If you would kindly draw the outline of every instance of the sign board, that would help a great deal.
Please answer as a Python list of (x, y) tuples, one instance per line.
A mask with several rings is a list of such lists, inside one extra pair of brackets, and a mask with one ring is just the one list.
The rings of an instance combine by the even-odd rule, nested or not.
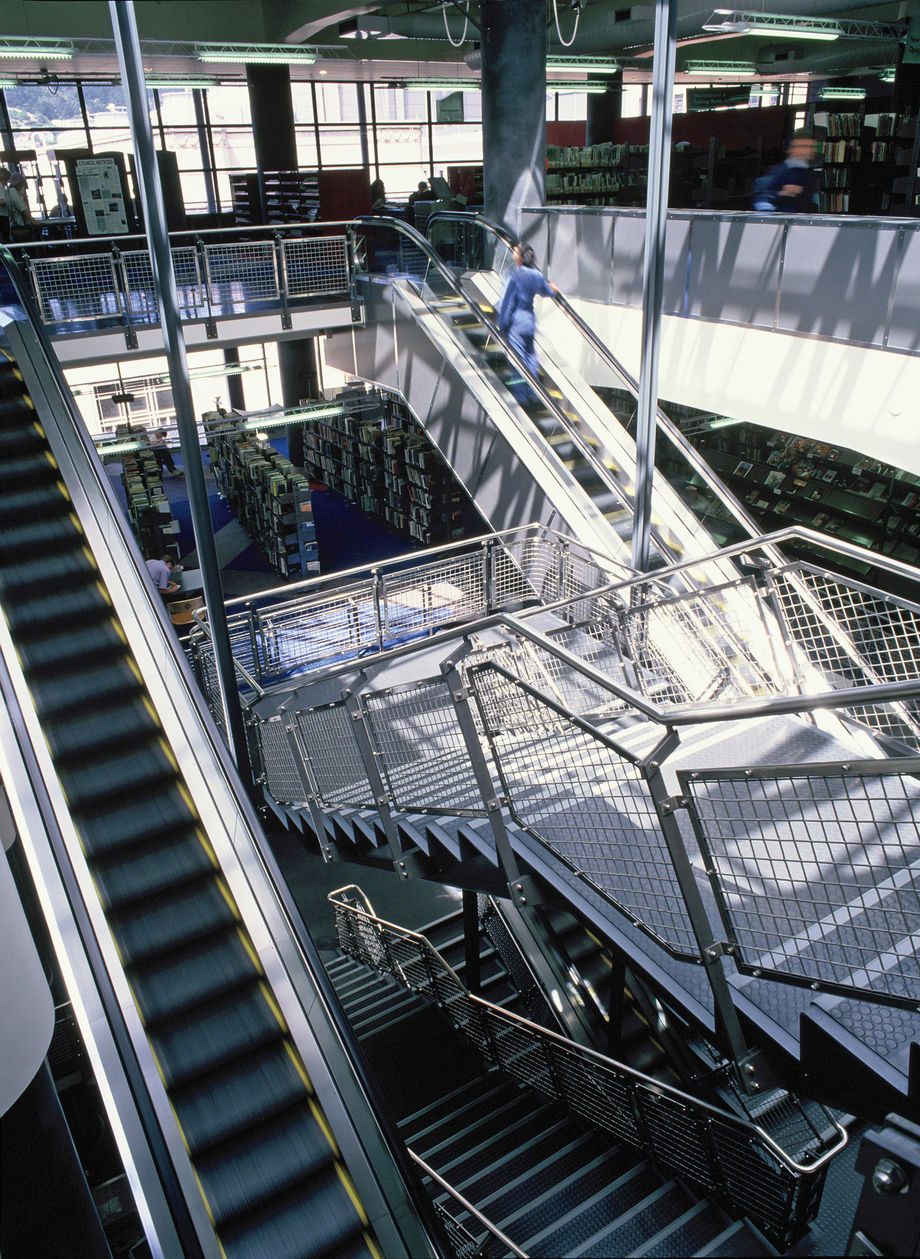
[(751, 90), (750, 85), (733, 85), (725, 87), (698, 89), (692, 88), (687, 89), (687, 107), (689, 112), (697, 112), (715, 109), (748, 104)]
[(128, 219), (119, 170), (114, 158), (108, 157), (78, 158), (75, 163), (75, 176), (87, 232), (89, 236), (126, 234), (129, 230)]
[(456, 91), (436, 100), (436, 122), (443, 123), (464, 122), (464, 114), (463, 95), (462, 91)]

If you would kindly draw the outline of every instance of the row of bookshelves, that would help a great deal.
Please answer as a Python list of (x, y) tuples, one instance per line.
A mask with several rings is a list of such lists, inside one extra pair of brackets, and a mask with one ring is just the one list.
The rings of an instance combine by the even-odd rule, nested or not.
[(318, 477), (356, 503), (362, 511), (426, 546), (446, 542), (464, 535), (471, 515), (463, 491), (399, 395), (381, 387), (338, 395), (337, 400), (345, 405), (345, 414), (306, 427), (304, 434), (305, 457)]
[(169, 553), (178, 563), (179, 551), (176, 539), (180, 526), (173, 518), (171, 508), (162, 480), (162, 472), (152, 448), (147, 431), (125, 424), (116, 427), (115, 433), (118, 438), (139, 443), (139, 450), (122, 455), (121, 481), (125, 491), (129, 521), (142, 552), (148, 558), (156, 558)]
[(244, 427), (241, 417), (215, 412), (203, 415), (211, 463), (219, 491), (249, 534), (263, 549), (270, 563), (283, 577), (301, 579), (320, 573), (309, 480), (265, 440), (260, 440)]

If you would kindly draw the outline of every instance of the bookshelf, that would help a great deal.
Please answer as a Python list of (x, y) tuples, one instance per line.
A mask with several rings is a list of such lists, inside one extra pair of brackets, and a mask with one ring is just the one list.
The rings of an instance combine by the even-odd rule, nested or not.
[(203, 416), (210, 459), (220, 493), (255, 542), (260, 545), (273, 567), (285, 578), (303, 579), (320, 573), (309, 480), (265, 440), (261, 440), (250, 430), (244, 429), (240, 418), (213, 411)]
[(647, 180), (648, 147), (609, 142), (580, 148), (571, 146), (547, 145), (546, 197), (548, 202), (605, 205), (644, 204)]
[(695, 435), (692, 440), (719, 476), (767, 530), (798, 523), (911, 564), (920, 562), (920, 477), (849, 450), (744, 423), (723, 430), (712, 430)]
[(179, 550), (176, 538), (181, 527), (173, 518), (170, 504), (163, 486), (161, 472), (150, 444), (147, 432), (126, 424), (117, 426), (115, 431), (118, 438), (140, 442), (138, 451), (123, 454), (121, 480), (125, 491), (129, 521), (142, 552), (149, 559), (169, 553), (178, 564)]
[(822, 142), (823, 189), (819, 195), (819, 208), (825, 212), (841, 214), (881, 215), (910, 213), (917, 168), (917, 118), (891, 112), (859, 113), (816, 111), (813, 117), (813, 131)]
[(463, 490), (399, 394), (379, 386), (346, 390), (334, 399), (343, 406), (345, 414), (310, 424), (304, 431), (304, 456), (324, 483), (355, 503), (367, 515), (386, 523), (389, 527), (426, 547), (463, 537), (474, 522), (474, 513)]
[[(318, 175), (316, 171), (264, 172), (261, 192), (259, 175), (256, 171), (230, 174), (233, 221), (235, 225), (250, 225), (299, 221), (313, 221), (318, 216), (320, 207)], [(264, 217), (262, 206), (263, 191), (264, 195)]]

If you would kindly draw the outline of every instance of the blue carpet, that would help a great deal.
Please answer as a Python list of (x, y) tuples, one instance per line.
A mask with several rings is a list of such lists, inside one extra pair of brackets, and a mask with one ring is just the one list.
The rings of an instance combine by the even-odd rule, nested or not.
[(370, 519), (340, 493), (324, 488), (317, 488), (315, 482), (312, 488), (313, 513), (315, 522), (321, 572), (325, 574), (373, 563), (406, 553), (417, 547), (413, 541), (393, 531), (380, 522)]

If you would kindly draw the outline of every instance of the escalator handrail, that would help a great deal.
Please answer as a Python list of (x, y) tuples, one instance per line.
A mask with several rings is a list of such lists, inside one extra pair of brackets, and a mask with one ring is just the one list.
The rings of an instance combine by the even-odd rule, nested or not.
[[(379, 216), (361, 216), (354, 222), (363, 227), (377, 227), (402, 233), (426, 256), (429, 266), (433, 265), (452, 291), (481, 323), (522, 375), (539, 399), (572, 441), (605, 488), (623, 504), (622, 488), (566, 416), (540, 380), (529, 368), (492, 319), (466, 294), (449, 267), (436, 253), (427, 239), (409, 225), (396, 220)], [(659, 545), (663, 545), (660, 538), (655, 538)]]
[[(656, 421), (658, 426), (678, 449), (693, 469), (722, 504), (729, 509), (739, 524), (752, 539), (761, 535), (761, 527), (729, 489), (718, 477), (661, 407), (656, 405)], [(606, 365), (617, 375), (638, 400), (639, 382), (600, 339), (561, 293), (556, 295), (556, 303)], [(487, 234), (492, 234), (511, 250), (514, 243), (509, 233), (500, 225), (482, 216), (445, 211), (430, 216), (427, 227), (439, 220), (475, 223)], [(779, 562), (784, 560), (778, 552), (773, 558)]]

